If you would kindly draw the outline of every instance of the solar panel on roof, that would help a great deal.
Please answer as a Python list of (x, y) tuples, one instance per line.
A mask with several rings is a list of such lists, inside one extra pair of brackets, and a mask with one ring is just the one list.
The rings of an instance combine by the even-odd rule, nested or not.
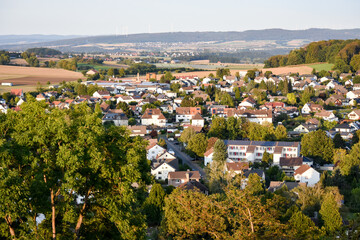
[(288, 147), (293, 145), (293, 142), (278, 142), (278, 146), (287, 146)]

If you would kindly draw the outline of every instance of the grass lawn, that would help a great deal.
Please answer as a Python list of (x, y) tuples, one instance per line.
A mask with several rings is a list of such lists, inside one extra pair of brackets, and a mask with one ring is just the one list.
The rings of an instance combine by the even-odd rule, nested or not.
[(327, 63), (320, 63), (316, 64), (312, 64), (306, 65), (312, 68), (316, 68), (314, 69), (319, 72), (319, 71), (323, 70), (328, 71), (332, 70), (331, 69), (334, 65), (335, 64)]

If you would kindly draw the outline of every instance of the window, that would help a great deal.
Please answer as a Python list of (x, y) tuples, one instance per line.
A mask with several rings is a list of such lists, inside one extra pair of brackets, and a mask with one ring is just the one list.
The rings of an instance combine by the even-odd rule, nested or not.
[(159, 171), (158, 174), (161, 174), (163, 172)]
[(160, 176), (157, 178), (160, 180), (163, 178)]

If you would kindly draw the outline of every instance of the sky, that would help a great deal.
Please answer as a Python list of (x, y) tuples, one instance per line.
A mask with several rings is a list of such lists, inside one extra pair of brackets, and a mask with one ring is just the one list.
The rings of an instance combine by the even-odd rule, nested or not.
[(300, 29), (317, 28), (345, 29), (360, 28), (360, 0), (236, 0), (223, 0), (219, 1), (209, 0), (0, 0), (0, 35), (19, 34), (95, 35), (106, 35), (139, 33), (203, 31), (239, 31), (278, 28), (296, 30)]

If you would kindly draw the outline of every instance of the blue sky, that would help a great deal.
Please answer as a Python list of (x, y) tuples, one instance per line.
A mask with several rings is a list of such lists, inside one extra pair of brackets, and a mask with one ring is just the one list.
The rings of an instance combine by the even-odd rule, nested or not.
[(324, 28), (341, 29), (360, 28), (360, 0), (270, 0), (223, 0), (219, 1), (209, 0), (0, 0), (0, 35), (13, 34), (50, 34), (73, 35), (106, 35), (110, 34), (182, 31), (238, 31), (274, 28), (293, 29)]

